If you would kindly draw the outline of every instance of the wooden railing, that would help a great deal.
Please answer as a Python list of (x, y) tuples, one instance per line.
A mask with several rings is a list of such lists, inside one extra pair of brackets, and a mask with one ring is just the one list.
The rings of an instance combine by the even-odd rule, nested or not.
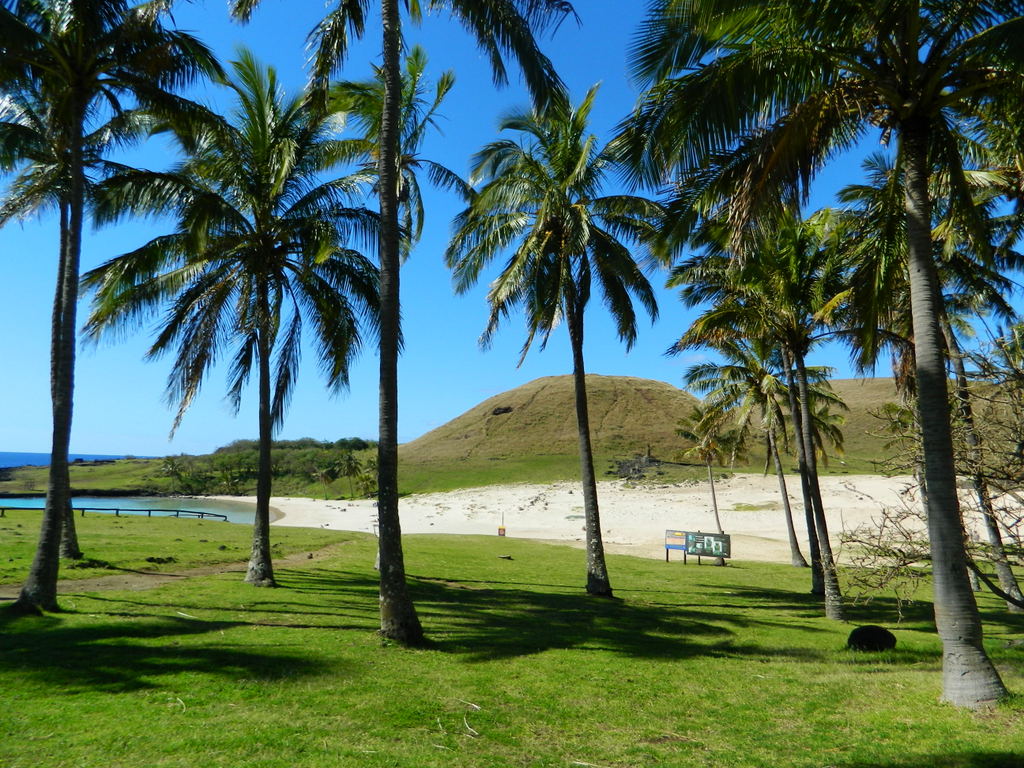
[[(204, 519), (217, 519), (223, 521), (228, 521), (227, 515), (212, 512), (177, 509), (147, 509), (125, 508), (81, 507), (75, 507), (79, 510), (80, 515), (84, 517), (87, 511), (91, 512), (112, 513), (116, 516), (123, 514), (134, 516), (144, 515), (151, 518), (155, 512), (158, 516), (185, 517)], [(7, 510), (14, 511), (24, 509), (34, 509), (23, 507), (0, 507), (0, 517), (5, 517)]]

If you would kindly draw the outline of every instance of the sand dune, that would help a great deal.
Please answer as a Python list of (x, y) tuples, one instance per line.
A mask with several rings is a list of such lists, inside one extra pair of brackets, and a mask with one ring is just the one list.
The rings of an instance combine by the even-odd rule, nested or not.
[[(579, 483), (566, 482), (548, 485), (514, 484), (407, 496), (399, 502), (403, 533), (472, 534), (495, 535), (502, 523), (510, 537), (565, 541), (583, 546), (583, 501)], [(634, 486), (625, 481), (599, 482), (600, 519), (607, 551), (663, 559), (665, 529), (714, 531), (708, 483)], [(789, 562), (789, 548), (777, 479), (772, 476), (737, 474), (716, 483), (723, 528), (732, 537), (733, 559)], [(919, 503), (913, 478), (846, 475), (820, 478), (831, 538), (837, 547), (840, 533), (878, 519), (884, 507)], [(279, 514), (276, 525), (374, 532), (376, 512), (374, 501), (330, 501), (275, 496), (271, 503)], [(806, 556), (806, 531), (797, 478), (790, 478), (789, 493), (799, 536)]]

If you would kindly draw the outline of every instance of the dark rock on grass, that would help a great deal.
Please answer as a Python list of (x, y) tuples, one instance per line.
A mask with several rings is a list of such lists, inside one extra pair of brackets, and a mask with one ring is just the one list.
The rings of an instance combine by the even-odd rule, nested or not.
[(145, 558), (146, 562), (157, 564), (165, 564), (172, 563), (176, 562), (175, 558), (170, 556), (168, 557), (158, 557), (153, 556)]
[(877, 652), (894, 649), (896, 643), (896, 638), (894, 634), (881, 626), (873, 625), (864, 625), (853, 629), (848, 638), (847, 646), (852, 650), (872, 652)]
[(108, 562), (103, 560), (89, 558), (86, 558), (67, 563), (64, 567), (71, 569), (88, 569), (92, 568), (99, 569), (115, 569), (115, 566)]

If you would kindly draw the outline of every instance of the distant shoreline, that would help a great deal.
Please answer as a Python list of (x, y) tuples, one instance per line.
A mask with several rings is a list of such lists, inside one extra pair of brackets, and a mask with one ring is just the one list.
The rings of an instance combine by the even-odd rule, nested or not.
[[(0, 469), (15, 468), (29, 466), (48, 466), (50, 462), (50, 454), (35, 452), (0, 452)], [(116, 455), (94, 454), (73, 453), (69, 455), (70, 462), (81, 461), (113, 461), (131, 458), (153, 458), (130, 455)]]

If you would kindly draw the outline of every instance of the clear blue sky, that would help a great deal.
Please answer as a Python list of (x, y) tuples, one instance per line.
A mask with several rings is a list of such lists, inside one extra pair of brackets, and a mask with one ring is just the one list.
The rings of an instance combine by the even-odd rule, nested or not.
[[(488, 275), (472, 293), (455, 297), (442, 256), (459, 201), (442, 193), (427, 197), (427, 222), (422, 240), (403, 270), (402, 298), (406, 347), (400, 365), (400, 440), (410, 441), (487, 398), (541, 376), (569, 374), (571, 363), (565, 329), (557, 329), (545, 351), (533, 350), (520, 368), (515, 367), (525, 332), (521, 318), (511, 317), (485, 353), (476, 342), (488, 316), (484, 297)], [(174, 438), (167, 440), (174, 412), (162, 398), (170, 361), (146, 362), (142, 359), (153, 329), (144, 329), (132, 337), (81, 349), (77, 363), (73, 452), (148, 455), (205, 452), (234, 439), (256, 435), (255, 393), (251, 387), (236, 418), (225, 400), (226, 370), (214, 370)], [(50, 451), (49, 325), (56, 264), (57, 234), (54, 216), (0, 229), (0, 361), (0, 451)], [(422, 28), (406, 27), (408, 42), (423, 44), (430, 58), (430, 73), (454, 68), (457, 82), (443, 109), (443, 135), (430, 138), (423, 154), (465, 174), (471, 154), (496, 136), (497, 118), (510, 107), (527, 104), (520, 83), (496, 91), (488, 65), (461, 29), (442, 18), (428, 18)], [(637, 98), (626, 72), (627, 48), (647, 5), (639, 0), (579, 0), (580, 26), (568, 21), (542, 43), (577, 101), (593, 83), (602, 82), (591, 129), (605, 140)], [(296, 89), (305, 81), (305, 37), (324, 10), (324, 2), (309, 0), (265, 0), (247, 27), (230, 22), (224, 2), (180, 4), (174, 15), (179, 27), (193, 31), (227, 60), (239, 43), (252, 48), (263, 62), (274, 65), (285, 84)], [(683, 370), (698, 357), (665, 358), (664, 351), (688, 325), (689, 316), (672, 292), (662, 289), (664, 274), (655, 274), (661, 313), (657, 323), (642, 322), (639, 341), (627, 355), (596, 296), (587, 315), (586, 364), (591, 373), (658, 379), (679, 386)], [(326, 394), (311, 353), (305, 357), (296, 394), (279, 437), (333, 439), (345, 436), (375, 437), (377, 426), (377, 357), (368, 347), (351, 370), (351, 390), (334, 399)], [(131, 222), (85, 235), (83, 272), (166, 231), (160, 222)], [(342, 75), (347, 79), (367, 78), (379, 44), (379, 26), (374, 15), (366, 39), (354, 47)], [(831, 203), (830, 191), (861, 176), (856, 158), (829, 168), (819, 181), (813, 207)], [(132, 163), (158, 169), (171, 160), (162, 145), (152, 144), (131, 153)], [(814, 362), (836, 366), (838, 376), (850, 376), (845, 350), (835, 347)], [(218, 97), (207, 89), (196, 96), (209, 102)]]

